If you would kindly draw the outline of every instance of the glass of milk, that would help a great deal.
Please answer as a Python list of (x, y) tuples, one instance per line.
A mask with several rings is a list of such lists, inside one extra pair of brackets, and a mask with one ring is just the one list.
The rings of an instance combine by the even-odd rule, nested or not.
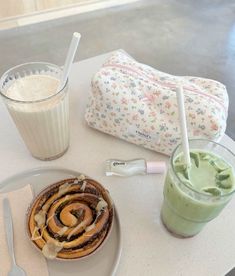
[(63, 88), (59, 90), (60, 78), (62, 74), (62, 70), (57, 65), (41, 62), (32, 62), (16, 66), (4, 73), (0, 80), (0, 93), (3, 98), (8, 110), (26, 145), (29, 150), (34, 157), (43, 160), (50, 160), (55, 159), (63, 155), (67, 150), (69, 146), (69, 112), (68, 89), (68, 81)]

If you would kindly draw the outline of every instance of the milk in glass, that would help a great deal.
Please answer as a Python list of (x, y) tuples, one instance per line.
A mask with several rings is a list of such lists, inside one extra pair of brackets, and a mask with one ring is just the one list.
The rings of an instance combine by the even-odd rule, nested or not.
[(60, 91), (58, 91), (60, 80), (52, 75), (32, 74), (14, 80), (6, 90), (5, 95), (13, 101), (7, 101), (7, 107), (26, 145), (34, 157), (45, 160), (48, 160), (56, 158), (63, 154), (67, 150), (69, 143), (69, 109), (67, 87)]

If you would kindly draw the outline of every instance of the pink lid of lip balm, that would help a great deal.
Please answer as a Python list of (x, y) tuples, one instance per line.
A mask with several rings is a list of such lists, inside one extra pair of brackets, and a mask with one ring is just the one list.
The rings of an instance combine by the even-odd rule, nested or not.
[(146, 162), (147, 170), (146, 172), (149, 174), (160, 174), (165, 172), (166, 168), (166, 163), (162, 161), (158, 161), (154, 162)]

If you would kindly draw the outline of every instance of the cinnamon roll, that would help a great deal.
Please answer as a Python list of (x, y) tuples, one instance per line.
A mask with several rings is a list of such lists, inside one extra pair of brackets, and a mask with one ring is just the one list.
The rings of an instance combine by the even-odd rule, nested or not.
[(103, 242), (110, 231), (113, 220), (114, 211), (111, 199), (107, 190), (100, 184), (94, 180), (81, 175), (77, 178), (65, 179), (50, 186), (41, 192), (32, 203), (29, 209), (27, 220), (27, 227), (30, 238), (33, 242), (42, 252), (47, 258), (74, 259), (80, 258), (88, 255), (95, 251)]

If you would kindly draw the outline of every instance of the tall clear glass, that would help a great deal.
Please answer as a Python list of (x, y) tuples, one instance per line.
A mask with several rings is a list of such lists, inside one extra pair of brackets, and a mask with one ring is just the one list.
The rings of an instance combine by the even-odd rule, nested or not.
[[(63, 155), (69, 147), (69, 111), (68, 88), (68, 81), (61, 90), (54, 93), (39, 99), (40, 100), (17, 100), (13, 98), (6, 92), (15, 81), (21, 79), (23, 82), (25, 77), (34, 75), (37, 76), (41, 75), (53, 77), (59, 80), (61, 78), (62, 70), (57, 65), (41, 62), (32, 62), (19, 65), (10, 69), (4, 73), (0, 80), (0, 93), (14, 122), (20, 133), (28, 149), (34, 157), (43, 160), (50, 160), (55, 159)], [(34, 85), (38, 86), (36, 77)]]
[[(222, 210), (229, 201), (234, 193), (234, 188), (232, 191), (222, 195), (215, 195), (203, 193), (188, 185), (179, 178), (174, 167), (174, 160), (183, 152), (182, 145), (178, 145), (171, 156), (167, 174), (166, 176), (164, 188), (164, 199), (161, 212), (162, 221), (166, 228), (172, 233), (177, 236), (184, 237), (190, 237), (199, 233), (208, 222), (218, 216)], [(210, 152), (223, 160), (231, 166), (234, 171), (235, 165), (235, 155), (228, 149), (222, 145), (212, 141), (206, 140), (195, 139), (189, 141), (190, 150)]]

